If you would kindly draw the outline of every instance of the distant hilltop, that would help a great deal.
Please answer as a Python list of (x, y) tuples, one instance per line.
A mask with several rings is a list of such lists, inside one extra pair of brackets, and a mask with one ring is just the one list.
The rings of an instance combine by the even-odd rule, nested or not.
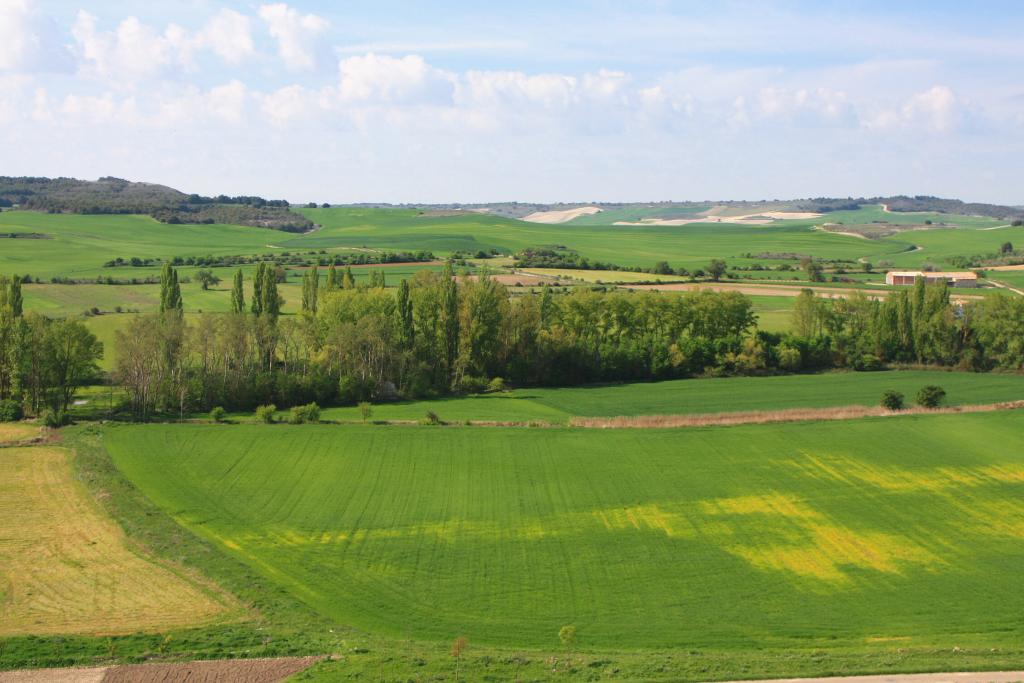
[(1024, 219), (1024, 206), (1011, 206), (969, 202), (924, 195), (912, 196), (896, 195), (887, 197), (834, 198), (824, 197), (802, 199), (674, 201), (640, 202), (585, 202), (545, 203), (523, 202), (415, 204), (365, 203), (352, 205), (369, 208), (399, 208), (429, 210), (457, 210), (483, 212), (510, 218), (523, 219), (535, 218), (535, 222), (564, 222), (560, 217), (571, 216), (567, 221), (611, 211), (656, 209), (660, 217), (667, 220), (691, 218), (698, 214), (706, 215), (825, 214), (829, 212), (855, 210), (867, 205), (884, 205), (888, 212), (935, 212), (956, 215), (975, 215), (1007, 220)]
[[(106, 177), (91, 181), (70, 178), (0, 177), (0, 207), (63, 213), (96, 214), (119, 213), (146, 214), (166, 223), (217, 223), (255, 226), (294, 232), (303, 232), (314, 228), (313, 222), (285, 199), (270, 200), (257, 196), (204, 196), (186, 193), (163, 185)], [(886, 197), (835, 198), (823, 197), (801, 199), (628, 202), (577, 202), (555, 203), (515, 202), (411, 204), (374, 203), (345, 204), (352, 207), (413, 209), (432, 212), (474, 212), (544, 223), (578, 222), (582, 218), (600, 222), (600, 213), (614, 212), (620, 214), (635, 210), (639, 216), (655, 212), (659, 220), (680, 222), (702, 217), (806, 216), (856, 209), (866, 205), (881, 205), (889, 212), (935, 212), (956, 215), (974, 215), (1006, 220), (1024, 220), (1024, 207), (976, 203), (923, 195), (913, 196), (898, 195)], [(331, 205), (308, 202), (302, 208), (325, 208)]]
[(305, 232), (313, 227), (312, 221), (291, 209), (287, 200), (269, 200), (255, 196), (225, 196), (209, 197), (185, 193), (163, 185), (131, 181), (110, 177), (89, 181), (67, 178), (19, 177), (0, 177), (0, 206), (55, 213), (100, 214), (146, 214), (164, 223), (245, 225), (294, 232)]

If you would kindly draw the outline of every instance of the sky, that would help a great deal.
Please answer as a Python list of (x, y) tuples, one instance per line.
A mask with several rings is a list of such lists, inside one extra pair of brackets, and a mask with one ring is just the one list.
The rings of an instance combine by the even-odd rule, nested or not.
[(557, 202), (747, 199), (924, 194), (1014, 205), (1024, 204), (1024, 2), (886, 1), (677, 2), (672, 0), (450, 1), (361, 0), (284, 2), (72, 0), (0, 0), (0, 175), (69, 176), (90, 179), (110, 175), (205, 194), (254, 194), (300, 202)]

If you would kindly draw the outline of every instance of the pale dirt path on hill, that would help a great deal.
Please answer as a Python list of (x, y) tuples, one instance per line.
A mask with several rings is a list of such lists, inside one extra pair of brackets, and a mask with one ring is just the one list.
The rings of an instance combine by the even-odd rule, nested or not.
[(743, 683), (1015, 683), (1024, 681), (1024, 670), (1014, 672), (970, 672), (915, 674), (897, 674), (832, 677), (797, 679), (769, 679), (757, 681), (747, 681)]

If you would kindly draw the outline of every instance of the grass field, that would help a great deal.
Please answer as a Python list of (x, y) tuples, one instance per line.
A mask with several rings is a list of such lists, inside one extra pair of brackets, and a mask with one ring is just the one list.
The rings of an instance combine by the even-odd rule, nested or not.
[[(982, 229), (999, 225), (995, 219), (935, 214), (896, 214), (869, 206), (859, 210), (828, 214), (828, 220), (853, 224), (884, 220), (895, 223), (919, 223), (926, 219), (956, 224), (960, 229), (913, 231), (878, 240), (867, 240), (814, 229), (823, 219), (789, 220), (763, 226), (708, 223), (679, 226), (618, 226), (588, 221), (561, 225), (542, 225), (480, 214), (425, 216), (414, 210), (346, 208), (300, 210), (323, 228), (301, 235), (250, 227), (203, 225), (165, 225), (143, 216), (119, 215), (106, 216), (46, 214), (20, 211), (0, 212), (0, 230), (42, 233), (51, 239), (5, 240), (0, 255), (0, 272), (26, 273), (46, 279), (56, 275), (83, 278), (102, 276), (139, 277), (156, 274), (157, 268), (102, 269), (102, 263), (111, 258), (191, 256), (349, 250), (353, 249), (430, 250), (442, 257), (455, 251), (499, 250), (508, 254), (526, 247), (564, 246), (590, 258), (632, 266), (650, 266), (661, 260), (692, 270), (706, 266), (712, 258), (724, 258), (733, 266), (773, 261), (743, 256), (748, 253), (795, 253), (830, 259), (890, 261), (897, 267), (917, 267), (929, 261), (945, 268), (947, 257), (994, 252), (1005, 240), (1024, 244), (1024, 228)], [(226, 280), (232, 269), (223, 269), (219, 274)], [(396, 282), (403, 274), (388, 273)], [(195, 269), (182, 268), (183, 277)]]
[(0, 637), (22, 634), (86, 634), (95, 635), (160, 631), (170, 628), (208, 624), (241, 612), (234, 600), (179, 570), (147, 559), (127, 544), (121, 528), (101, 512), (72, 474), (68, 451), (58, 447), (0, 448)]
[(38, 425), (27, 423), (14, 423), (0, 422), (0, 444), (16, 443), (33, 437), (39, 434), (40, 429)]
[(1024, 595), (1018, 589), (1024, 552), (1024, 413), (996, 413), (685, 430), (472, 429), (305, 426), (141, 426), (110, 429), (105, 440), (117, 466), (152, 500), (188, 528), (333, 620), (399, 639), (448, 640), (461, 633), (473, 642), (519, 647), (552, 647), (562, 624), (577, 624), (579, 648), (618, 649), (878, 651), (898, 648), (1014, 647), (1024, 632)]
[[(740, 377), (674, 380), (661, 382), (611, 385), (595, 387), (527, 388), (496, 394), (377, 405), (373, 407), (373, 420), (417, 420), (431, 410), (447, 421), (479, 420), (563, 422), (574, 416), (608, 417), (627, 415), (686, 414), (857, 405), (877, 405), (884, 390), (894, 389), (904, 393), (909, 405), (921, 387), (931, 384), (941, 385), (947, 392), (947, 405), (981, 404), (1024, 399), (1024, 375), (949, 372), (929, 370), (862, 372), (834, 372), (818, 375), (790, 375), (770, 377)], [(358, 422), (361, 418), (358, 407), (324, 409), (323, 419)]]

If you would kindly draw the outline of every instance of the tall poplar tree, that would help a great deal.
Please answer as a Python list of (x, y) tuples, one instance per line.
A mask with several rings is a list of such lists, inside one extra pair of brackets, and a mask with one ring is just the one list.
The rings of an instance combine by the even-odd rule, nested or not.
[(232, 292), (232, 311), (237, 314), (244, 313), (245, 309), (244, 294), (243, 273), (241, 269), (238, 269), (234, 276)]
[(403, 349), (408, 349), (413, 346), (414, 338), (414, 329), (413, 306), (411, 298), (409, 285), (407, 279), (402, 279), (399, 284), (397, 298), (397, 308), (399, 339), (399, 343)]

